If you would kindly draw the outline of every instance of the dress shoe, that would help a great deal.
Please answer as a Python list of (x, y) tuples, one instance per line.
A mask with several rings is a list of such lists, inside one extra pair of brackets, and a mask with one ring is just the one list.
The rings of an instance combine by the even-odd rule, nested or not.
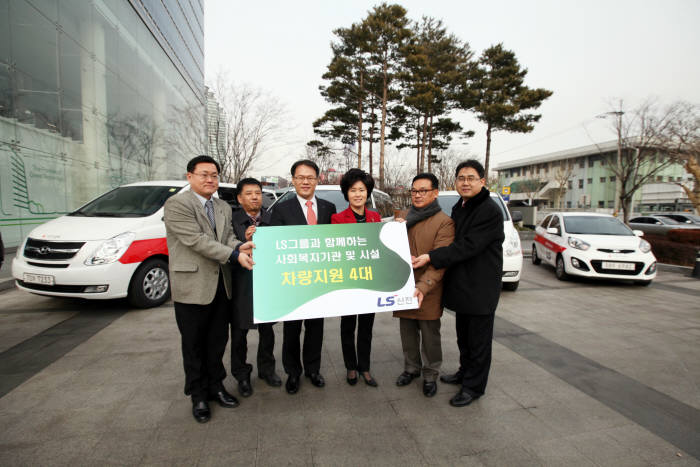
[(208, 403), (204, 401), (198, 402), (193, 404), (192, 412), (194, 417), (197, 422), (201, 423), (205, 423), (209, 421), (211, 417), (211, 412)]
[(226, 408), (234, 408), (239, 406), (239, 401), (235, 397), (230, 394), (223, 388), (214, 394), (210, 394), (209, 400), (213, 400), (217, 401), (220, 406)]
[(437, 383), (434, 381), (430, 381), (424, 380), (423, 385), (423, 392), (426, 397), (432, 397), (436, 394), (437, 390)]
[(321, 374), (317, 373), (313, 373), (307, 376), (311, 381), (312, 384), (317, 387), (320, 388), (325, 386), (325, 381)]
[(244, 397), (248, 397), (252, 395), (253, 391), (252, 385), (251, 384), (250, 379), (245, 379), (238, 382), (238, 390), (241, 396)]
[(444, 375), (440, 376), (440, 380), (445, 383), (450, 384), (462, 384), (463, 380), (463, 375), (462, 373), (458, 371), (458, 372), (448, 375)]
[(401, 373), (397, 379), (396, 384), (398, 386), (405, 386), (409, 384), (416, 378), (421, 375), (415, 374), (405, 371)]
[(274, 387), (278, 387), (282, 385), (282, 381), (275, 371), (274, 370), (270, 373), (264, 374), (259, 374), (258, 376), (259, 378), (264, 380), (268, 385)]
[[(378, 384), (375, 379), (371, 376), (369, 372), (361, 372), (360, 374), (366, 385), (373, 387), (378, 387)], [(369, 374), (369, 377), (365, 376)]]
[(470, 404), (480, 396), (473, 396), (464, 390), (460, 390), (450, 401), (451, 406), (460, 407), (466, 406)]
[(294, 394), (298, 392), (299, 388), (299, 378), (300, 377), (296, 376), (289, 375), (285, 385), (286, 391), (290, 394)]
[[(354, 386), (358, 381), (357, 371), (353, 370), (347, 372), (347, 375), (346, 380), (349, 385)], [(355, 374), (352, 378), (350, 375), (351, 372)]]

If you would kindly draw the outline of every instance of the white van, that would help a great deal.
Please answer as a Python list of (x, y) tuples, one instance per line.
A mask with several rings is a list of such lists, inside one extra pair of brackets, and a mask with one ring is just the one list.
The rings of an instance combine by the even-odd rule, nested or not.
[[(504, 290), (515, 291), (518, 287), (522, 269), (523, 257), (520, 239), (517, 231), (512, 223), (522, 220), (522, 216), (520, 212), (514, 210), (512, 218), (503, 200), (497, 193), (490, 192), (491, 199), (500, 207), (504, 220), (504, 228), (505, 238), (503, 244), (503, 268), (502, 285)], [(458, 191), (440, 191), (438, 197), (438, 202), (442, 210), (449, 216), (453, 207), (460, 198)]]
[[(144, 308), (160, 305), (169, 298), (168, 255), (163, 217), (165, 201), (171, 196), (190, 187), (187, 181), (152, 181), (123, 185), (106, 193), (73, 212), (45, 223), (32, 230), (18, 249), (12, 264), (12, 273), (18, 288), (40, 295), (94, 299), (110, 299), (126, 297), (133, 306)], [(234, 204), (236, 185), (221, 183), (218, 194), (230, 204)]]

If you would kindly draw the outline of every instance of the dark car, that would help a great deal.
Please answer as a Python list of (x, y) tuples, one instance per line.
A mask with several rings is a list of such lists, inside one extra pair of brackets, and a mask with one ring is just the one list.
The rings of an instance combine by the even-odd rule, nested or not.
[(680, 223), (685, 224), (696, 225), (700, 225), (700, 216), (695, 215), (691, 213), (681, 212), (683, 213), (672, 212), (670, 213), (659, 213), (658, 215), (672, 219)]
[(666, 235), (669, 230), (678, 229), (699, 228), (700, 225), (681, 223), (671, 218), (660, 215), (649, 215), (645, 216), (638, 216), (630, 219), (628, 222), (629, 227), (633, 229), (643, 231), (644, 233)]

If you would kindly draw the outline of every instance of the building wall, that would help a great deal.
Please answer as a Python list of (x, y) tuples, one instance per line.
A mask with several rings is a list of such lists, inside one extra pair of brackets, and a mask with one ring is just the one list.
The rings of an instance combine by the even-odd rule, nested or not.
[[(5, 243), (10, 246), (17, 245), (35, 225), (75, 209), (96, 196), (118, 185), (148, 179), (182, 179), (188, 155), (174, 148), (171, 138), (179, 108), (201, 109), (202, 120), (199, 131), (203, 131), (203, 52), (191, 44), (203, 41), (203, 30), (192, 24), (202, 17), (202, 5), (196, 0), (137, 1), (133, 0), (0, 0), (0, 227)], [(170, 15), (169, 11), (181, 11), (182, 15)], [(178, 39), (179, 30), (188, 32)], [(195, 11), (184, 15), (185, 8)], [(154, 30), (168, 32), (155, 35)]]
[[(570, 167), (570, 176), (560, 204), (558, 197), (558, 190), (552, 190), (535, 202), (543, 207), (566, 208), (614, 209), (614, 203), (616, 182), (610, 164), (614, 164), (616, 159), (616, 152), (612, 151), (568, 159), (564, 158), (535, 164), (531, 159), (526, 165), (518, 166), (517, 161), (510, 163), (508, 169), (498, 169), (500, 186), (516, 186), (524, 180), (539, 179), (543, 182), (557, 180), (557, 173), (567, 173)], [(671, 165), (660, 172), (653, 180), (666, 183), (689, 179), (681, 165)], [(645, 209), (649, 207), (645, 203), (642, 207), (643, 195), (643, 190), (638, 190), (635, 195), (633, 204)], [(513, 191), (511, 198), (516, 199), (520, 197), (517, 191)]]

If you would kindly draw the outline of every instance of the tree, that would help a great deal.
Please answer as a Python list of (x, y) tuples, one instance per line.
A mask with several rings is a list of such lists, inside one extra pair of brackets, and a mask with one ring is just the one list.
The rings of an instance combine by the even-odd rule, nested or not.
[[(534, 129), (534, 124), (541, 118), (540, 114), (528, 113), (528, 111), (537, 109), (543, 101), (552, 95), (552, 91), (541, 88), (531, 89), (524, 85), (524, 79), (527, 74), (527, 69), (521, 69), (517, 59), (512, 51), (504, 49), (501, 43), (486, 49), (482, 54), (478, 62), (478, 68), (473, 85), (473, 90), (476, 94), (477, 104), (472, 108), (478, 119), (486, 124), (486, 135), (485, 170), (488, 175), (489, 167), (492, 132), (501, 130), (509, 132), (528, 133)], [(466, 94), (463, 104), (471, 105), (475, 96)]]
[(547, 182), (538, 177), (534, 178), (519, 180), (511, 183), (510, 187), (512, 193), (522, 193), (526, 195), (528, 201), (528, 205), (532, 207), (535, 197), (546, 183)]
[(404, 8), (397, 4), (391, 5), (384, 3), (374, 7), (362, 23), (367, 33), (366, 40), (363, 45), (364, 49), (369, 55), (369, 65), (381, 79), (381, 112), (380, 129), (379, 186), (384, 187), (384, 165), (387, 116), (390, 105), (390, 89), (394, 84), (396, 74), (400, 65), (398, 58), (400, 49), (411, 35), (411, 30), (407, 27), (409, 22)]
[(441, 21), (428, 17), (423, 17), (421, 22), (414, 24), (412, 34), (402, 49), (403, 70), (399, 73), (403, 87), (403, 104), (410, 109), (411, 118), (408, 122), (407, 134), (411, 140), (414, 136), (411, 128), (415, 129), (416, 140), (415, 145), (418, 172), (423, 172), (427, 161), (429, 172), (434, 159), (432, 149), (445, 150), (451, 139), (451, 134), (461, 130), (461, 126), (447, 117), (440, 118), (457, 105), (456, 97), (460, 88), (471, 77), (464, 72), (470, 69), (468, 65), (473, 55), (468, 44), (449, 34)]
[(564, 208), (563, 201), (564, 203), (564, 193), (566, 192), (569, 181), (570, 181), (574, 171), (574, 166), (572, 160), (562, 160), (556, 169), (553, 174), (553, 179), (557, 184), (558, 188), (557, 193), (557, 204), (560, 209)]
[(613, 128), (620, 140), (619, 162), (609, 164), (609, 169), (619, 183), (619, 190), (617, 194), (623, 213), (624, 222), (628, 221), (632, 211), (632, 201), (637, 191), (645, 184), (653, 181), (657, 173), (677, 162), (676, 158), (670, 156), (672, 145), (669, 136), (673, 134), (678, 122), (683, 120), (682, 108), (676, 103), (662, 108), (654, 99), (648, 99), (636, 107), (628, 111), (624, 110), (623, 102), (620, 101), (617, 108), (608, 113), (618, 116), (613, 121)]
[(674, 105), (674, 117), (666, 132), (664, 145), (667, 153), (677, 162), (682, 164), (687, 173), (693, 177), (693, 183), (676, 182), (682, 188), (691, 202), (697, 214), (700, 215), (700, 109), (697, 105), (686, 102), (679, 102)]
[[(202, 114), (200, 105), (196, 105), (173, 109), (171, 121), (170, 146), (185, 154), (189, 158), (196, 154), (209, 154), (221, 165), (221, 181), (237, 181), (250, 171), (256, 162), (260, 160), (268, 148), (282, 132), (286, 113), (285, 105), (275, 96), (259, 88), (230, 81), (225, 73), (219, 73), (212, 89), (212, 94), (221, 109), (208, 119)], [(209, 131), (202, 131), (203, 126)]]
[(132, 162), (138, 164), (137, 171), (140, 179), (153, 180), (157, 170), (156, 153), (164, 147), (165, 141), (163, 129), (158, 126), (149, 115), (137, 114), (131, 117), (119, 118), (115, 115), (110, 115), (107, 120), (108, 141), (110, 149), (119, 156), (117, 168), (111, 167), (115, 184), (123, 184), (128, 178), (128, 169)]

